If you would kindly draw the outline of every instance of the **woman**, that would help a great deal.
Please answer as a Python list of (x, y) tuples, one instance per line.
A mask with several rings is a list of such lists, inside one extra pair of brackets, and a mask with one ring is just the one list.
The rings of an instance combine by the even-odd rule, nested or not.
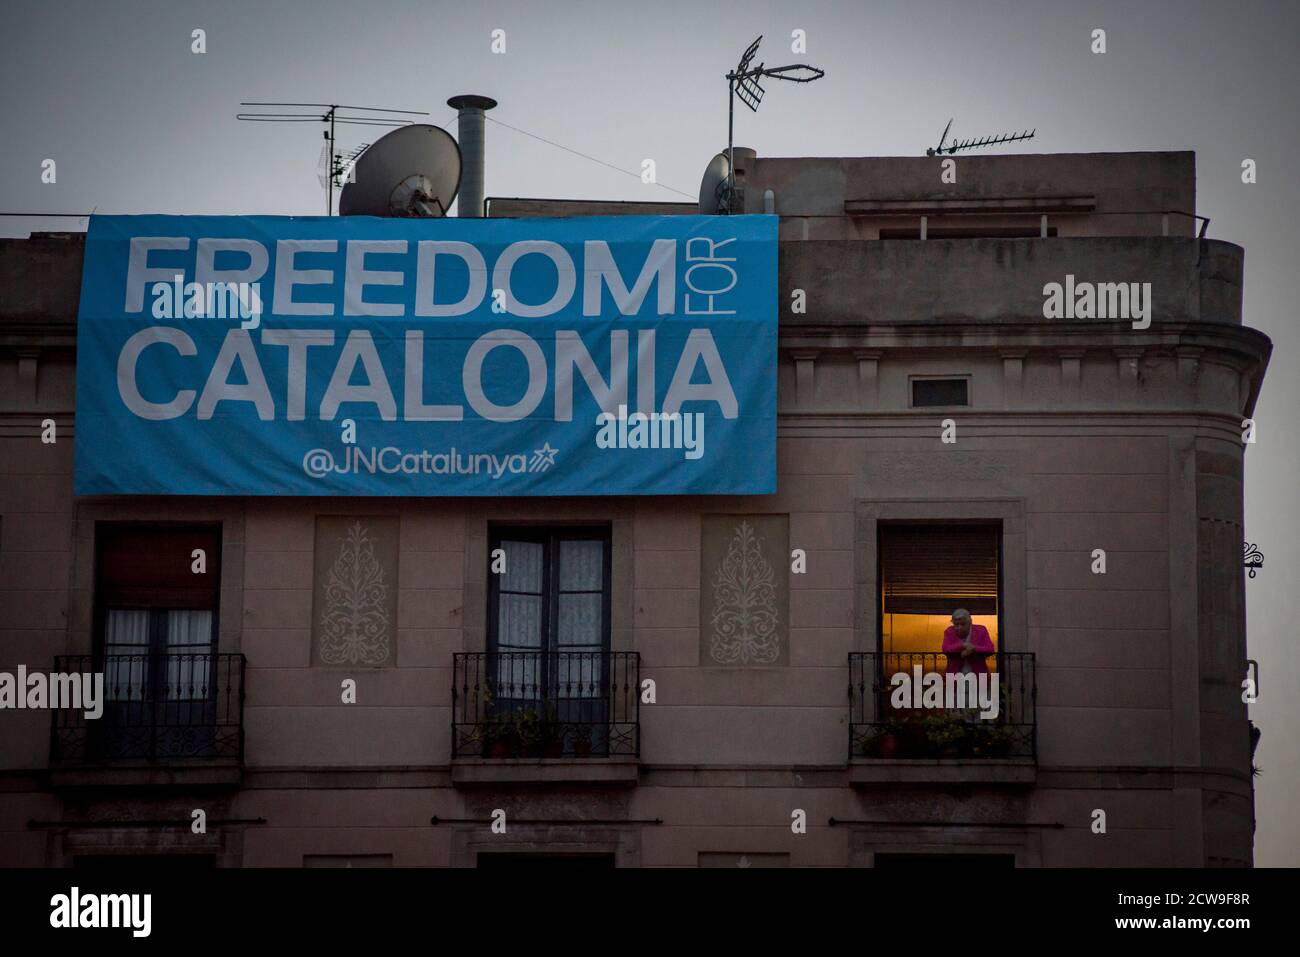
[(984, 625), (973, 624), (969, 611), (959, 608), (953, 612), (951, 617), (952, 625), (944, 631), (942, 650), (948, 657), (947, 674), (982, 674), (988, 671), (984, 657), (997, 652)]

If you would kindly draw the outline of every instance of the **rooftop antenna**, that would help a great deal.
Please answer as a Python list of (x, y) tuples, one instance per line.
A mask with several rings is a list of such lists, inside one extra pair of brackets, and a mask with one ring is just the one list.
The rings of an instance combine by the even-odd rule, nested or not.
[(756, 113), (765, 91), (758, 81), (763, 77), (767, 77), (801, 83), (811, 82), (824, 76), (824, 71), (806, 64), (793, 64), (769, 69), (761, 61), (755, 68), (751, 65), (762, 39), (761, 35), (746, 48), (736, 68), (727, 74), (729, 95), (727, 174), (718, 187), (718, 212), (728, 214), (734, 211), (738, 198), (736, 194), (733, 135), (734, 127), (734, 105), (737, 95), (750, 110)]
[(942, 154), (944, 150), (944, 144), (953, 121), (953, 118), (950, 118), (941, 136), (938, 146), (927, 150), (927, 155), (932, 156), (938, 154)]
[(958, 151), (1027, 140), (1033, 138), (1036, 132), (1036, 128), (1030, 131), (989, 136), (958, 141), (945, 147), (945, 142), (953, 121), (950, 117), (937, 146), (926, 150), (926, 155), (930, 156), (957, 153)]
[(360, 157), (372, 144), (362, 143), (345, 154), (332, 153), (329, 144), (322, 146), (319, 167), (325, 171), (318, 174), (318, 179), (322, 188), (332, 189), (345, 181), (355, 182), (355, 168)]
[(368, 143), (362, 143), (346, 154), (334, 156), (335, 168), (331, 168), (331, 175), (340, 178), (351, 171), (355, 166), (360, 157), (372, 145)]
[(335, 124), (401, 127), (415, 122), (403, 116), (429, 116), (426, 112), (333, 104), (253, 102), (244, 101), (239, 106), (264, 108), (268, 107), (283, 108), (307, 112), (263, 113), (239, 113), (236, 118), (241, 121), (262, 122), (319, 122), (328, 125), (323, 134), (328, 149), (326, 182), (327, 190), (327, 215), (333, 215), (333, 192), (340, 184), (340, 180), (365, 149), (364, 145), (345, 157), (336, 151)]

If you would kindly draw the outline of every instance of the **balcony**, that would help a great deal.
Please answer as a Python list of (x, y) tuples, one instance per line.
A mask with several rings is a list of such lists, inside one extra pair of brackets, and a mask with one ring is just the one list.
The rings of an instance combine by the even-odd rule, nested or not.
[(626, 652), (561, 651), (538, 652), (463, 653), (454, 655), (452, 744), (453, 780), (462, 785), (522, 782), (561, 782), (591, 784), (635, 784), (639, 751), (639, 654)]
[[(959, 674), (959, 661), (941, 653), (850, 653), (849, 724), (850, 780), (856, 785), (908, 783), (1031, 784), (1036, 778), (1035, 660), (1033, 654), (997, 652), (976, 665), (973, 674)], [(981, 717), (977, 688), (983, 683), (984, 704), (997, 701), (996, 717)], [(898, 674), (906, 675), (909, 681), (894, 683)]]
[(238, 784), (242, 767), (244, 742), (243, 714), (245, 657), (241, 654), (169, 653), (100, 656), (80, 655), (55, 657), (55, 671), (62, 673), (103, 672), (104, 680), (102, 715), (96, 719), (88, 718), (83, 710), (62, 709), (54, 711), (51, 738), (51, 775), (55, 784), (71, 785), (166, 784)]

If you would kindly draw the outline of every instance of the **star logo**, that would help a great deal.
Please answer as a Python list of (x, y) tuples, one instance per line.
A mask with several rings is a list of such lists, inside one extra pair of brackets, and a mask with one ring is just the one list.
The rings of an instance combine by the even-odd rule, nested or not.
[(548, 441), (542, 448), (535, 450), (530, 461), (528, 470), (531, 472), (543, 472), (549, 469), (555, 462), (555, 457), (558, 450), (550, 447)]

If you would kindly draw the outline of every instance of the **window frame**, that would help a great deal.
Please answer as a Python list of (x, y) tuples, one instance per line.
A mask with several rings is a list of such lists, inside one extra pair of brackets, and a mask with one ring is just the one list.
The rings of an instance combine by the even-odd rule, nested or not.
[(884, 646), (884, 588), (885, 580), (884, 557), (884, 540), (888, 529), (903, 527), (932, 527), (975, 526), (996, 529), (997, 569), (997, 621), (998, 637), (997, 650), (999, 654), (1005, 651), (1004, 643), (1005, 627), (1004, 621), (1005, 607), (1005, 521), (1001, 519), (880, 519), (875, 524), (876, 571), (875, 594), (876, 622), (875, 651), (880, 661), (886, 653)]
[[(92, 654), (95, 661), (102, 662), (105, 656), (107, 618), (109, 611), (141, 610), (150, 612), (150, 639), (148, 655), (164, 653), (167, 646), (165, 612), (173, 610), (211, 611), (212, 619), (210, 646), (212, 654), (217, 654), (220, 629), (221, 577), (224, 570), (223, 554), (224, 530), (221, 522), (135, 522), (99, 521), (95, 524), (94, 544)], [(128, 530), (149, 530), (175, 532), (187, 532), (214, 537), (212, 554), (207, 555), (209, 563), (215, 558), (217, 565), (211, 573), (211, 607), (198, 607), (191, 603), (128, 601), (110, 601), (106, 598), (104, 578), (106, 545), (113, 534)]]
[[(908, 374), (908, 409), (935, 410), (968, 409), (974, 407), (973, 384), (973, 376), (968, 373), (961, 374)], [(917, 405), (916, 400), (916, 387), (918, 383), (930, 381), (964, 381), (966, 385), (965, 394), (966, 401), (962, 404), (951, 404)]]
[(601, 624), (599, 646), (567, 646), (575, 651), (600, 655), (602, 678), (606, 659), (612, 650), (612, 529), (608, 523), (580, 525), (524, 524), (492, 523), (488, 530), (488, 615), (485, 646), (489, 654), (503, 653), (500, 643), (500, 603), (502, 576), (491, 571), (492, 555), (506, 541), (531, 542), (543, 545), (541, 639), (537, 650), (542, 656), (539, 683), (548, 687), (552, 677), (548, 672), (549, 655), (567, 650), (558, 640), (558, 609), (561, 592), (559, 587), (561, 543), (565, 541), (599, 541), (602, 545)]
[[(109, 681), (108, 615), (114, 611), (145, 611), (148, 616), (148, 644), (140, 646), (144, 673), (140, 700), (110, 699), (102, 724), (96, 723), (96, 731), (106, 742), (114, 730), (147, 728), (153, 740), (148, 749), (152, 756), (160, 730), (175, 727), (208, 727), (217, 697), (221, 588), (221, 577), (223, 570), (224, 527), (222, 522), (96, 521), (94, 538), (92, 663)], [(138, 595), (129, 599), (114, 597), (106, 580), (106, 554), (115, 536), (133, 532), (195, 535), (197, 547), (206, 547), (210, 582), (202, 583), (206, 598)], [(173, 611), (208, 611), (212, 617), (206, 651), (184, 652), (191, 656), (207, 655), (205, 694), (190, 696), (168, 696), (165, 690), (172, 673), (168, 660), (168, 614)], [(136, 585), (140, 591), (167, 586)]]

